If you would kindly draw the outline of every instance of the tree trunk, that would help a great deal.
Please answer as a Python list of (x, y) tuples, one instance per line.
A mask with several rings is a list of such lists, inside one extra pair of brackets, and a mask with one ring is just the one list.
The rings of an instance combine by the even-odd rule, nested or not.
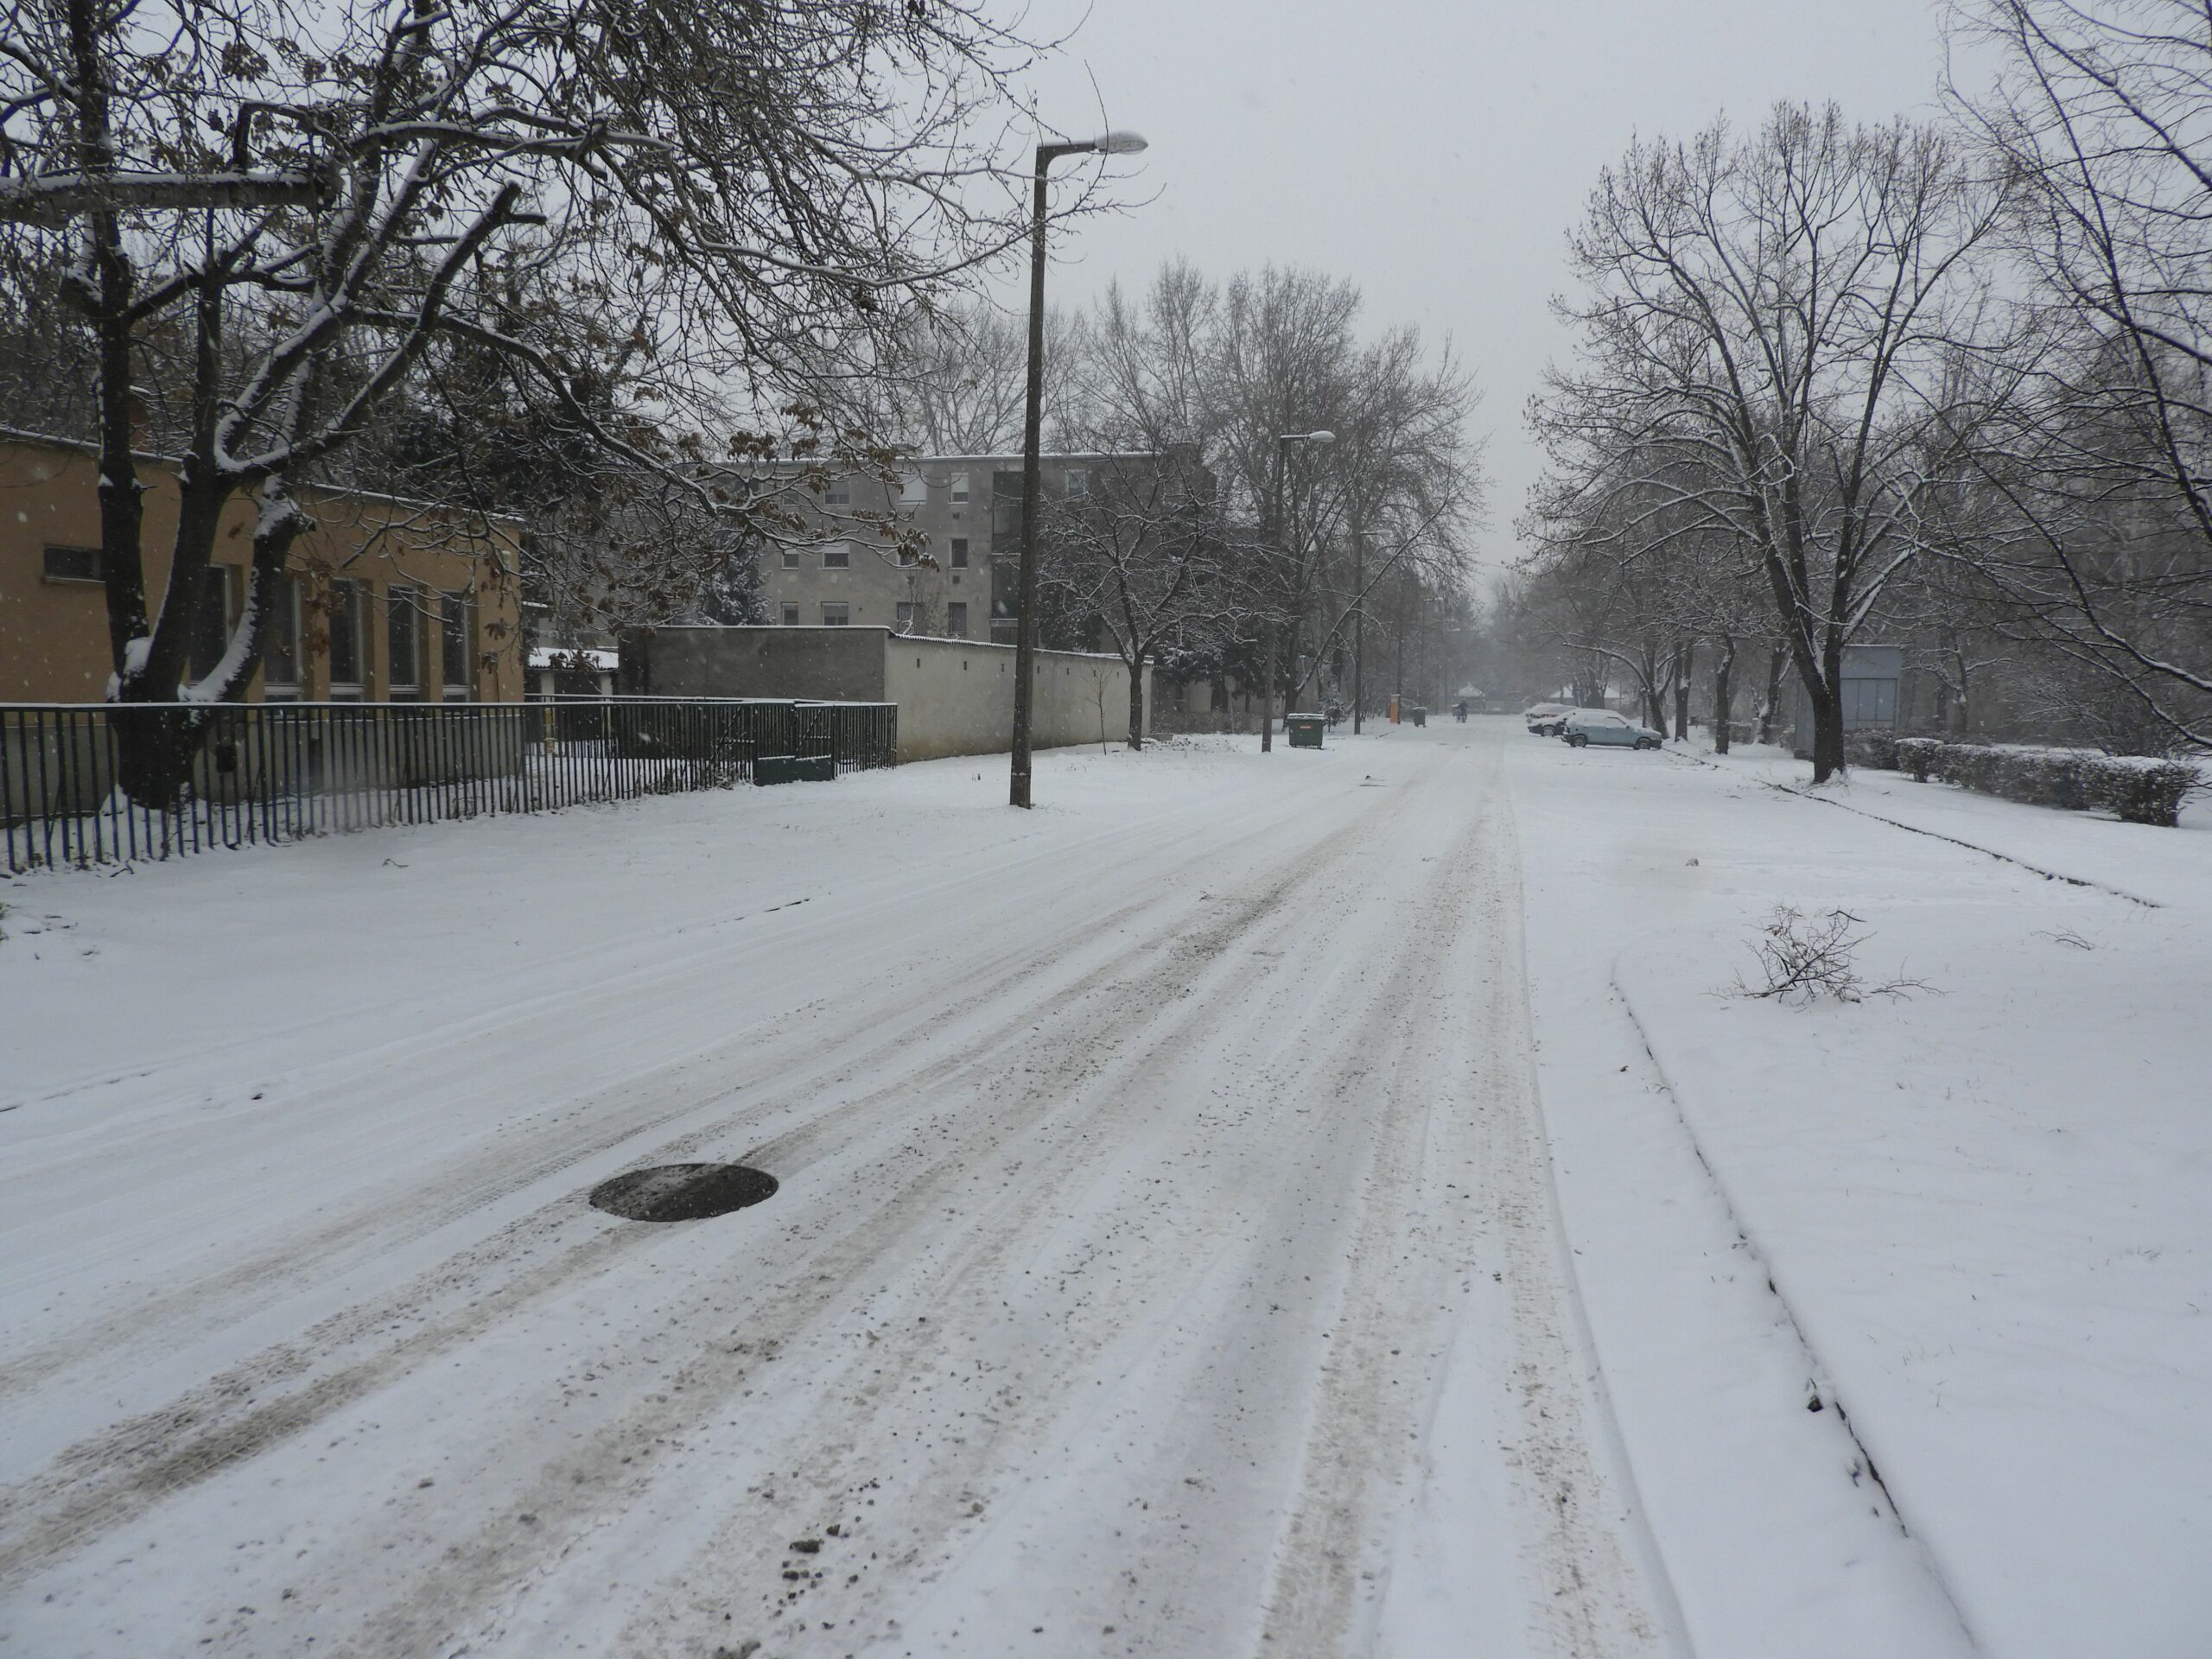
[(134, 805), (156, 811), (172, 812), (181, 809), (188, 797), (192, 767), (213, 710), (208, 709), (118, 704), (110, 707), (107, 717), (115, 744), (118, 785)]
[(1687, 741), (1688, 732), (1688, 710), (1691, 677), (1694, 659), (1694, 643), (1682, 645), (1678, 653), (1675, 668), (1675, 739), (1678, 741)]
[(1845, 768), (1843, 711), (1840, 693), (1840, 639), (1832, 637), (1824, 643), (1821, 677), (1826, 683), (1816, 683), (1811, 676), (1804, 677), (1805, 688), (1811, 702), (1814, 719), (1813, 782), (1818, 785)]
[(1732, 695), (1732, 667), (1737, 648), (1735, 640), (1732, 637), (1722, 639), (1716, 658), (1713, 680), (1714, 714), (1713, 725), (1715, 753), (1724, 755), (1729, 753)]
[(1141, 751), (1143, 747), (1144, 710), (1143, 669), (1145, 663), (1145, 652), (1138, 652), (1130, 664), (1128, 747), (1134, 751)]
[(1784, 669), (1789, 658), (1786, 645), (1778, 645), (1770, 649), (1765, 690), (1758, 716), (1756, 741), (1762, 745), (1773, 744)]
[(1272, 749), (1273, 709), (1275, 679), (1276, 632), (1273, 617), (1263, 620), (1262, 632), (1262, 753), (1270, 753)]

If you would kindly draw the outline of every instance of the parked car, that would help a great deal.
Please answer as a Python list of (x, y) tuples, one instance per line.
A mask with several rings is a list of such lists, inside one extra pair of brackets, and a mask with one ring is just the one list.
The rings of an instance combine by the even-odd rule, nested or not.
[(1535, 734), (1550, 736), (1560, 735), (1564, 719), (1574, 711), (1567, 706), (1555, 702), (1538, 702), (1524, 711), (1524, 721), (1529, 731)]
[(1576, 709), (1566, 715), (1560, 734), (1569, 746), (1579, 748), (1596, 744), (1630, 747), (1637, 749), (1659, 749), (1665, 741), (1662, 734), (1635, 723), (1618, 714), (1599, 709)]

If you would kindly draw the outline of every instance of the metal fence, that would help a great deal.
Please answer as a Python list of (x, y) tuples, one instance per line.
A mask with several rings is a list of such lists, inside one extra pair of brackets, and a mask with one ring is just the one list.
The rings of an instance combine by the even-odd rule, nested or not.
[(895, 764), (897, 706), (889, 704), (608, 697), (493, 704), (263, 703), (215, 709), (181, 798), (174, 806), (141, 804), (119, 788), (118, 721), (148, 715), (112, 705), (0, 705), (0, 847), (8, 871), (153, 859), (365, 828), (555, 810), (569, 805), (731, 786), (751, 780), (760, 756), (830, 756), (838, 772)]

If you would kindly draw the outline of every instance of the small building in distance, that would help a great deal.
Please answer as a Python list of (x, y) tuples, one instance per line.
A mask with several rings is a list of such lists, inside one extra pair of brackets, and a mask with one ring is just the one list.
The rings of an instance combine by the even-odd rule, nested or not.
[[(1861, 730), (1897, 728), (1899, 716), (1899, 687), (1904, 671), (1904, 651), (1896, 645), (1858, 645), (1843, 647), (1840, 684), (1845, 734)], [(1812, 756), (1815, 728), (1811, 703), (1801, 681), (1793, 677), (1791, 747), (1799, 759)]]
[[(524, 679), (518, 620), (520, 537), (515, 523), (361, 492), (302, 486), (295, 493), (315, 523), (295, 541), (258, 671), (246, 694), (249, 701), (509, 702), (521, 699)], [(111, 671), (101, 569), (95, 451), (81, 442), (0, 429), (0, 702), (91, 703), (104, 701)], [(218, 658), (243, 601), (256, 503), (241, 494), (226, 504), (200, 608), (191, 671), (202, 672)], [(142, 455), (144, 495), (143, 555), (149, 602), (162, 602), (178, 515), (179, 489), (175, 461)]]

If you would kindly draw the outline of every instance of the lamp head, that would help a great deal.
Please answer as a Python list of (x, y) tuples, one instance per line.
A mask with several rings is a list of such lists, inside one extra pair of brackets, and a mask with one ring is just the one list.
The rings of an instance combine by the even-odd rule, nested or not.
[(1143, 151), (1148, 147), (1147, 139), (1136, 132), (1126, 130), (1109, 131), (1093, 141), (1092, 147), (1098, 153), (1109, 155), (1132, 154)]

